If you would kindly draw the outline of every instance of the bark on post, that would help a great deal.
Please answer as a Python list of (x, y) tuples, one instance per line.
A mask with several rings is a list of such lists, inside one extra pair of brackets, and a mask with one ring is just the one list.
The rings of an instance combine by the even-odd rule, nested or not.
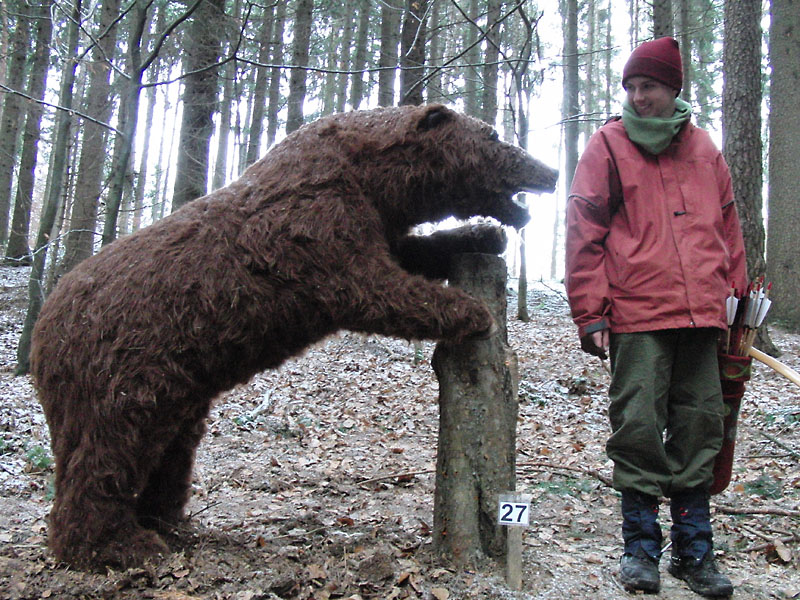
[(487, 340), (473, 340), (458, 344), (439, 343), (433, 357), (433, 366), (439, 381), (440, 420), (434, 508), (434, 538), (437, 550), (459, 564), (473, 563), (486, 555), (497, 558), (506, 555), (506, 530), (497, 524), (498, 494), (515, 488), (516, 421), (518, 412), (516, 355), (507, 343), (506, 314), (506, 264), (502, 258), (487, 254), (463, 254), (455, 258), (449, 282), (485, 302), (492, 312), (500, 332)]

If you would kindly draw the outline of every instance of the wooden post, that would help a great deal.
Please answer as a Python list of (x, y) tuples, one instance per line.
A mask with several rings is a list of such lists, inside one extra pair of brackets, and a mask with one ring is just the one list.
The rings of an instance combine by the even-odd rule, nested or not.
[(433, 366), (439, 380), (440, 420), (434, 507), (434, 542), (437, 550), (458, 564), (470, 564), (485, 556), (501, 558), (506, 554), (506, 528), (497, 524), (497, 505), (499, 493), (515, 489), (516, 423), (518, 412), (517, 383), (517, 359), (507, 342), (506, 315), (506, 263), (501, 257), (487, 254), (463, 254), (455, 257), (449, 283), (486, 302), (495, 319), (500, 332), (486, 340), (467, 341), (461, 344), (438, 343), (433, 358)]

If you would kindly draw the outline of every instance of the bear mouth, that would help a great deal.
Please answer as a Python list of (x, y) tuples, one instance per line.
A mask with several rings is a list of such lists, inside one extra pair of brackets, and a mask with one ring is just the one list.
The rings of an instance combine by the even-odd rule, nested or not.
[(516, 194), (508, 197), (507, 201), (504, 205), (502, 215), (494, 215), (502, 224), (514, 227), (519, 229), (525, 226), (529, 221), (531, 217), (528, 209), (528, 205), (521, 200)]

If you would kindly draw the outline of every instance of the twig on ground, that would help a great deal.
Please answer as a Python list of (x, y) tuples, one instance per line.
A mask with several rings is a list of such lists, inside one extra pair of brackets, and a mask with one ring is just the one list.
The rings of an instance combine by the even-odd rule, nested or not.
[(529, 461), (531, 462), (517, 463), (517, 468), (524, 467), (536, 467), (550, 469), (560, 469), (577, 472), (590, 476), (595, 478), (608, 487), (612, 487), (612, 482), (610, 478), (596, 469), (562, 465), (552, 463), (535, 461)]
[(395, 473), (368, 479), (362, 480), (357, 482), (357, 485), (362, 485), (376, 482), (384, 480), (391, 479), (414, 476), (424, 474), (434, 473), (436, 469), (426, 469), (426, 470)]
[(210, 509), (217, 505), (221, 504), (221, 501), (215, 501), (210, 503), (195, 512), (190, 513), (186, 519), (189, 520), (204, 512), (205, 511)]
[(775, 545), (775, 541), (778, 541), (784, 544), (796, 542), (800, 542), (800, 538), (796, 536), (787, 536), (780, 538), (776, 538), (771, 541), (763, 543), (748, 547), (744, 549), (736, 551), (737, 552), (748, 553), (761, 551), (766, 550)]
[(770, 541), (775, 540), (774, 536), (771, 536), (751, 527), (744, 525), (738, 525), (741, 529), (750, 533), (765, 540)]
[(745, 426), (746, 429), (751, 432), (760, 435), (776, 445), (790, 453), (790, 454), (796, 458), (800, 458), (800, 452), (789, 446), (775, 437), (767, 433), (755, 428)]
[(797, 518), (800, 517), (800, 511), (780, 508), (776, 507), (759, 508), (747, 507), (740, 508), (723, 505), (712, 504), (716, 511), (727, 514), (738, 515), (773, 515), (793, 517)]

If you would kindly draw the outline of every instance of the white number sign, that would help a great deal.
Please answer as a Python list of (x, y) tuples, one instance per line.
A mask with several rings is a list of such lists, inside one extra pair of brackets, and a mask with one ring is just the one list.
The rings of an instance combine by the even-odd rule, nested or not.
[(498, 519), (498, 524), (512, 526), (522, 526), (527, 527), (529, 524), (530, 504), (525, 502), (513, 501), (505, 501), (501, 499), (499, 502)]

